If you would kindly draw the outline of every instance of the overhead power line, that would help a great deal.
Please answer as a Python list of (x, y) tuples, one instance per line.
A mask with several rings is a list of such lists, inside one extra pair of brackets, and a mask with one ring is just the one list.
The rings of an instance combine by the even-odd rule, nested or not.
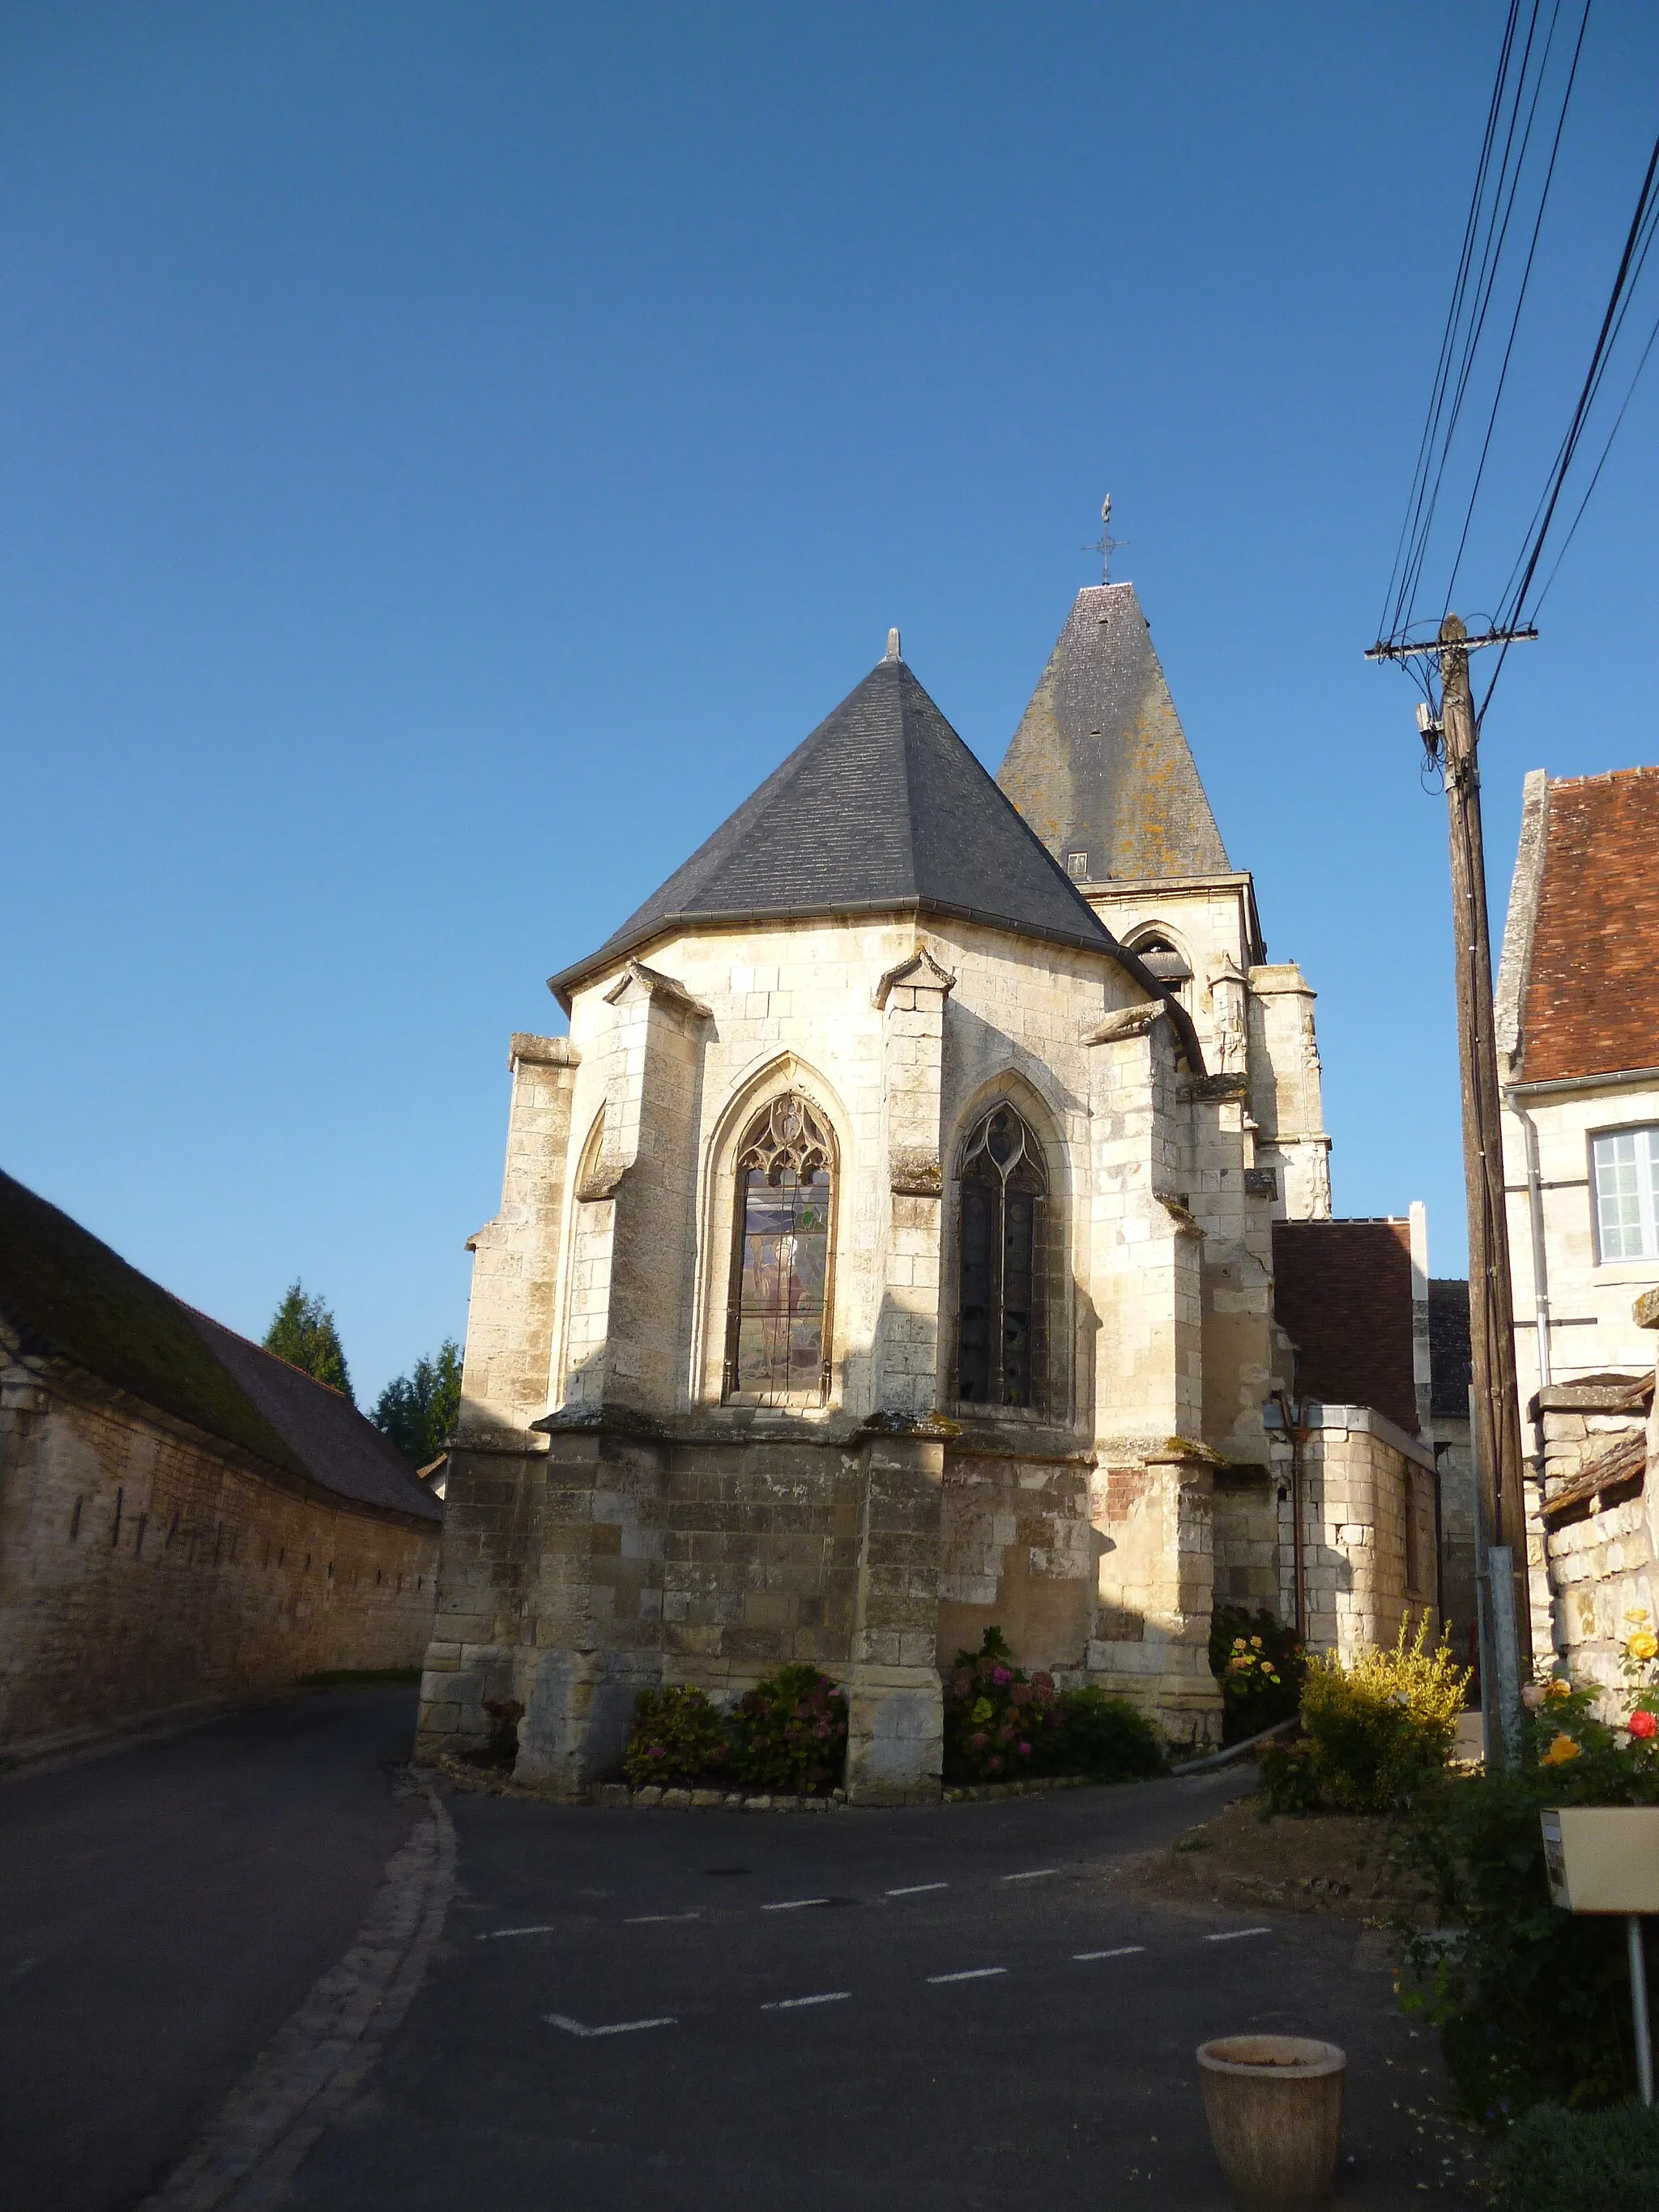
[[(1553, 518), (1589, 416), (1605, 378), (1659, 222), (1659, 137), (1656, 138), (1583, 386), (1534, 516), (1533, 526), (1510, 574), (1496, 627), (1509, 628), (1517, 623), (1541, 560)], [(1659, 330), (1656, 320), (1560, 553), (1564, 554), (1595, 487)], [(1505, 653), (1500, 652), (1480, 708), (1483, 714), (1502, 672)]]
[[(1475, 394), (1492, 384), (1472, 483), (1443, 588), (1425, 613), (1438, 623), (1467, 544), (1537, 252), (1585, 38), (1590, 0), (1578, 0), (1569, 58), (1559, 61), (1562, 19), (1571, 24), (1573, 0), (1510, 0), (1455, 276), (1413, 479), (1378, 629), (1379, 641), (1400, 641), (1414, 626), (1451, 460)], [(1495, 373), (1488, 372), (1487, 326), (1500, 300), (1509, 307), (1507, 331)], [(1517, 279), (1510, 241), (1518, 218), (1526, 243)]]

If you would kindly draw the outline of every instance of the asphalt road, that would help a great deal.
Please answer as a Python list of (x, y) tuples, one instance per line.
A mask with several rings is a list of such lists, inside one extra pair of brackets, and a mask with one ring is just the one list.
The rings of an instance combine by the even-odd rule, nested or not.
[[(425, 1982), (354, 2107), (311, 2148), (284, 2201), (314, 2212), (748, 2212), (748, 2208), (1092, 2212), (1121, 2201), (1206, 2212), (1225, 2203), (1204, 2131), (1191, 2053), (1206, 2037), (1264, 2027), (1331, 2037), (1351, 2055), (1341, 2207), (1368, 2212), (1463, 2193), (1458, 2142), (1432, 2116), (1438, 2077), (1430, 2041), (1400, 2016), (1381, 1941), (1346, 1923), (1138, 1902), (1121, 1887), (1123, 1854), (1168, 1843), (1225, 1802), (1249, 1778), (1234, 1774), (925, 1811), (781, 1815), (585, 1809), (451, 1792), (459, 1881)], [(5, 2081), (7, 2212), (131, 2212), (361, 1929), (412, 1815), (392, 1786), (413, 1723), (411, 1692), (316, 1692), (83, 1765), (0, 1784), (0, 2078)]]
[(194, 2132), (321, 1975), (343, 1955), (367, 1915), (386, 1862), (408, 1834), (410, 1810), (392, 1795), (390, 1768), (408, 1757), (416, 1704), (413, 1689), (372, 1689), (309, 1692), (94, 1760), (0, 1782), (0, 2077), (6, 2087), (3, 2197), (9, 2212), (127, 2212), (167, 2175)]
[(1099, 2212), (1103, 2203), (1218, 2209), (1226, 2200), (1204, 2135), (1192, 2053), (1210, 2035), (1265, 2027), (1331, 2037), (1351, 2054), (1341, 2205), (1369, 2212), (1456, 2191), (1443, 2130), (1418, 2117), (1438, 2081), (1429, 2041), (1400, 2017), (1380, 1940), (1334, 1921), (1136, 1904), (1113, 1893), (1121, 1854), (1170, 1841), (1242, 1786), (1229, 1775), (929, 1811), (793, 1816), (589, 1810), (455, 1795), (461, 1875), (445, 1940), (403, 2031), (354, 2116), (319, 2142), (297, 2178), (293, 2202), (318, 2212), (514, 2212), (563, 2202), (590, 2212), (806, 2212), (962, 2207)]

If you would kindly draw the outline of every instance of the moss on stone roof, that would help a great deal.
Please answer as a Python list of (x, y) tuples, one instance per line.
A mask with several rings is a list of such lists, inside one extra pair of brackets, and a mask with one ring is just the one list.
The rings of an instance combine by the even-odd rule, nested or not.
[(25, 1351), (64, 1358), (110, 1384), (294, 1474), (307, 1475), (303, 1463), (207, 1347), (182, 1304), (61, 1211), (0, 1171), (0, 1314), (20, 1333)]

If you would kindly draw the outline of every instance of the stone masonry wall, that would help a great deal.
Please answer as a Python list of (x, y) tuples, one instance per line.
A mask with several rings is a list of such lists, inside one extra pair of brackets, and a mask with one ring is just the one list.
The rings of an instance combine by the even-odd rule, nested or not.
[[(1535, 1638), (1536, 1656), (1547, 1665), (1552, 1654), (1577, 1684), (1602, 1690), (1607, 1717), (1623, 1714), (1622, 1644), (1631, 1630), (1632, 1612), (1659, 1620), (1659, 1387), (1645, 1418), (1630, 1402), (1635, 1391), (1568, 1386), (1540, 1394), (1534, 1405), (1546, 1449), (1544, 1511), (1539, 1517), (1546, 1552), (1547, 1604), (1545, 1633)], [(1641, 1330), (1659, 1329), (1659, 1291), (1634, 1301), (1632, 1320)], [(1596, 1487), (1596, 1468), (1608, 1466), (1616, 1477)]]
[(416, 1666), (432, 1628), (439, 1545), (437, 1530), (290, 1492), (228, 1448), (112, 1395), (18, 1371), (0, 1398), (0, 1744), (11, 1748), (191, 1704), (278, 1688), (310, 1672)]
[[(1576, 1684), (1605, 1692), (1609, 1712), (1622, 1711), (1615, 1696), (1624, 1686), (1620, 1645), (1632, 1626), (1626, 1615), (1638, 1610), (1659, 1619), (1659, 1584), (1651, 1496), (1655, 1483), (1651, 1468), (1644, 1490), (1550, 1530), (1548, 1547), (1555, 1655)], [(1543, 1645), (1535, 1655), (1547, 1666), (1551, 1647)]]
[(1000, 1627), (1021, 1666), (1081, 1675), (1092, 1624), (1092, 1583), (1101, 1542), (1089, 1519), (1089, 1463), (1073, 1455), (1057, 1461), (1024, 1460), (981, 1453), (957, 1445), (946, 1451), (937, 1643), (939, 1665), (947, 1666), (959, 1649), (977, 1648), (987, 1627)]
[[(1392, 1644), (1405, 1613), (1434, 1609), (1437, 1601), (1434, 1474), (1431, 1455), (1382, 1417), (1363, 1407), (1320, 1407), (1303, 1450), (1304, 1565), (1308, 1649), (1348, 1657), (1370, 1646)], [(1282, 1618), (1294, 1619), (1292, 1510), (1285, 1485), (1279, 1507)]]

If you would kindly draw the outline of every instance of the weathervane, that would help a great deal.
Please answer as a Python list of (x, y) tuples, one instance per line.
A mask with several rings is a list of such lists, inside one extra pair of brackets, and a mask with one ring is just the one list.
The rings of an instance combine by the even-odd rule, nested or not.
[(1112, 552), (1128, 542), (1118, 539), (1111, 535), (1109, 526), (1113, 499), (1109, 493), (1104, 499), (1101, 511), (1103, 531), (1102, 538), (1083, 550), (1098, 553), (1101, 556), (1103, 570), (1102, 580), (1103, 585), (1110, 583), (1110, 563)]

